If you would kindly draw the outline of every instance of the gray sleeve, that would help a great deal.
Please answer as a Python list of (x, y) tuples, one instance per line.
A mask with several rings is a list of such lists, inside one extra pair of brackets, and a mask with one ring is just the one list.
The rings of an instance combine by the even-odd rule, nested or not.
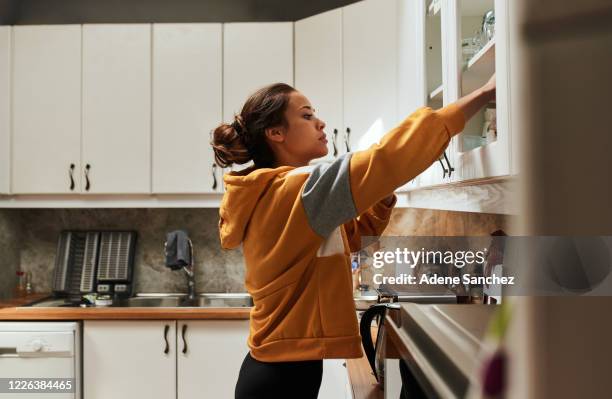
[(349, 165), (352, 153), (348, 152), (342, 155), (330, 163), (326, 163), (315, 165), (305, 183), (301, 196), (302, 201), (308, 221), (312, 229), (323, 238), (327, 238), (335, 228), (356, 217), (356, 211), (350, 185), (349, 170)]

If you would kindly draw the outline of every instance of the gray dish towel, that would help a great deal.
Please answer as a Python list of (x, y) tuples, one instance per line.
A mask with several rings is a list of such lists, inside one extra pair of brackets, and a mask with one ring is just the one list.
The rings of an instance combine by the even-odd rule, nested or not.
[(166, 266), (174, 270), (176, 270), (191, 264), (191, 258), (189, 238), (187, 234), (184, 230), (176, 230), (166, 234), (166, 246), (165, 250), (166, 262)]

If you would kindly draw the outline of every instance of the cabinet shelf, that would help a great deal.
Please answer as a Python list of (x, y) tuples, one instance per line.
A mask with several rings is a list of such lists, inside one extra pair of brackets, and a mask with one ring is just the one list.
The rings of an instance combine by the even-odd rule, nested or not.
[(477, 53), (470, 60), (463, 72), (462, 77), (462, 90), (464, 95), (473, 91), (485, 84), (495, 71), (495, 38), (493, 38)]
[(443, 100), (443, 85), (441, 85), (438, 87), (433, 91), (429, 94), (429, 100), (432, 102), (442, 102)]

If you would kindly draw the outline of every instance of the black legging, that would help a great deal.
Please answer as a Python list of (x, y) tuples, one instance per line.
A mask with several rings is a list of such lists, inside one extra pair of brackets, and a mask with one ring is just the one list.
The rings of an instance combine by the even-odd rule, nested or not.
[(321, 384), (323, 368), (323, 360), (318, 360), (279, 362), (261, 362), (251, 357), (248, 352), (243, 361), (240, 371), (235, 391), (235, 399), (273, 399), (277, 398), (316, 399)]

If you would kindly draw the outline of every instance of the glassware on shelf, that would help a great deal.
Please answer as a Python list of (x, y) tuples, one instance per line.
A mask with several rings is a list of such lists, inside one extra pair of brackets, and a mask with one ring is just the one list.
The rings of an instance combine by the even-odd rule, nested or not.
[(463, 145), (463, 150), (464, 152), (469, 151), (482, 146), (486, 145), (486, 139), (482, 137), (479, 135), (472, 135), (464, 134), (462, 135)]
[(428, 8), (428, 14), (431, 16), (437, 13), (438, 9), (439, 11), (441, 7), (441, 0), (431, 0), (431, 1)]
[(469, 37), (462, 40), (463, 67), (465, 68), (471, 59), (494, 38), (495, 32), (495, 14), (493, 9), (484, 14), (481, 26), (474, 33), (472, 37)]
[(483, 22), (482, 27), (483, 37), (485, 44), (492, 40), (495, 35), (495, 14), (494, 10), (489, 10), (483, 17)]
[(483, 126), (482, 137), (485, 141), (485, 144), (489, 144), (497, 139), (496, 114), (496, 108), (487, 108), (484, 113), (485, 119)]
[(462, 54), (463, 66), (466, 67), (469, 62), (473, 57), (480, 49), (478, 42), (474, 37), (470, 37), (472, 38), (467, 38), (462, 40)]

